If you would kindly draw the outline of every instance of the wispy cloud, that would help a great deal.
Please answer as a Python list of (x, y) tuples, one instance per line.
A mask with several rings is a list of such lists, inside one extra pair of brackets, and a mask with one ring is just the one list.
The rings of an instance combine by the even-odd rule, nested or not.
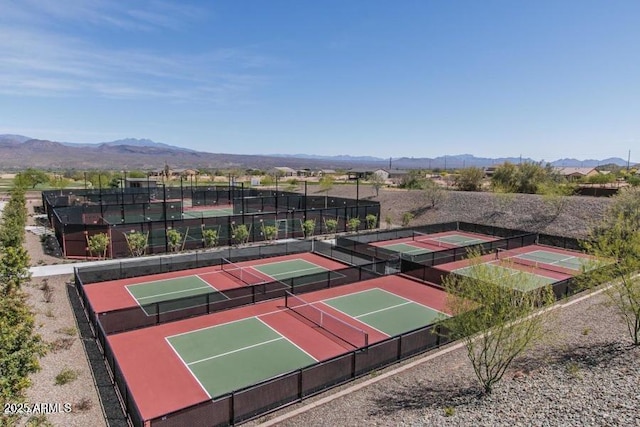
[(133, 35), (131, 43), (117, 47), (86, 35), (91, 30), (85, 30), (81, 37), (68, 26), (74, 23), (80, 26), (90, 23), (107, 26), (116, 31), (144, 32), (162, 30), (177, 32), (202, 16), (203, 12), (197, 9), (160, 1), (152, 1), (136, 8), (117, 7), (121, 3), (99, 0), (23, 0), (19, 2), (9, 2), (0, 20), (0, 95), (47, 96), (94, 96), (131, 99), (158, 98), (181, 101), (227, 102), (233, 93), (247, 91), (265, 81), (265, 69), (274, 61), (250, 48), (227, 48), (188, 54), (184, 52), (136, 48)]

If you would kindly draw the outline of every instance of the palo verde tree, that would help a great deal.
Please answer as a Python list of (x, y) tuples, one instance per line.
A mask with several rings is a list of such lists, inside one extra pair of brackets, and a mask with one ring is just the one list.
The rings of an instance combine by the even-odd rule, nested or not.
[(615, 309), (626, 325), (631, 339), (634, 345), (640, 346), (640, 278), (638, 274), (640, 270), (640, 187), (631, 187), (622, 190), (615, 196), (601, 223), (594, 227), (590, 233), (590, 239), (583, 244), (586, 250), (598, 259), (594, 265), (589, 264), (585, 266), (584, 284), (591, 288), (604, 284), (609, 284), (603, 289), (610, 303)]
[(385, 185), (385, 181), (381, 175), (376, 173), (374, 173), (369, 177), (369, 181), (372, 187), (375, 192), (375, 196), (378, 197), (380, 189)]
[(443, 282), (448, 293), (447, 308), (452, 317), (444, 321), (451, 337), (456, 340), (461, 339), (465, 346), (475, 374), (485, 393), (491, 393), (496, 383), (500, 381), (512, 362), (526, 350), (545, 338), (546, 326), (550, 312), (542, 309), (556, 301), (550, 286), (538, 287), (529, 282), (531, 276), (523, 274), (512, 274), (512, 269), (491, 268), (482, 262), (479, 253), (473, 253), (467, 275), (450, 275)]
[(431, 208), (434, 208), (446, 200), (448, 196), (447, 190), (446, 190), (441, 186), (431, 179), (426, 179), (423, 184), (422, 189), (423, 189), (423, 193), (426, 199)]
[(470, 167), (461, 169), (455, 179), (455, 184), (459, 190), (466, 191), (480, 191), (482, 188), (482, 183), (485, 174), (483, 169), (478, 167)]

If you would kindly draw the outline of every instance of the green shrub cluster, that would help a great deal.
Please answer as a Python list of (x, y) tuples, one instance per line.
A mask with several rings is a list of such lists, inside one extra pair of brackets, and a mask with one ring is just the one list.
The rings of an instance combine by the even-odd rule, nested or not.
[(29, 375), (39, 370), (39, 358), (45, 354), (46, 347), (42, 339), (35, 331), (35, 319), (27, 302), (27, 298), (22, 286), (30, 280), (29, 268), (29, 257), (24, 245), (24, 232), (27, 216), (25, 192), (24, 187), (18, 185), (11, 190), (10, 199), (5, 206), (0, 219), (0, 404), (20, 402), (24, 397), (24, 391), (30, 384)]

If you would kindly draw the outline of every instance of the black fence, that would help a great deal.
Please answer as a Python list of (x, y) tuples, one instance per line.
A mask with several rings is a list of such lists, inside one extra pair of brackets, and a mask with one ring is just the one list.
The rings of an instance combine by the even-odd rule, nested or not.
[[(106, 233), (110, 239), (108, 258), (129, 257), (131, 253), (128, 236), (138, 232), (147, 238), (146, 255), (171, 252), (167, 230), (177, 230), (183, 238), (178, 250), (194, 250), (206, 248), (210, 244), (205, 237), (210, 231), (214, 232), (217, 239), (216, 246), (227, 246), (245, 243), (266, 243), (270, 236), (265, 232), (269, 226), (276, 230), (274, 239), (295, 239), (307, 236), (349, 231), (350, 218), (360, 218), (360, 224), (357, 230), (379, 226), (380, 204), (376, 202), (337, 198), (318, 199), (305, 197), (295, 193), (264, 191), (234, 187), (207, 189), (198, 188), (190, 190), (189, 196), (198, 198), (197, 203), (231, 203), (235, 213), (231, 215), (207, 216), (196, 210), (185, 210), (190, 201), (184, 196), (185, 189), (167, 188), (152, 190), (162, 192), (159, 196), (151, 191), (128, 193), (122, 193), (117, 190), (108, 193), (104, 190), (98, 194), (57, 194), (60, 192), (43, 192), (43, 200), (52, 226), (65, 258), (90, 258), (96, 255), (90, 253), (88, 246), (89, 239), (96, 234)], [(77, 205), (69, 204), (72, 197), (83, 197), (85, 201)], [(246, 240), (242, 240), (238, 231), (242, 225), (248, 233)], [(314, 225), (314, 230), (305, 230), (303, 225), (311, 220)], [(99, 201), (93, 204), (86, 201), (98, 197)], [(275, 203), (275, 211), (264, 204)], [(373, 218), (375, 223), (367, 224), (366, 218)], [(335, 229), (328, 225), (331, 220), (336, 222)], [(139, 202), (147, 196), (149, 201)], [(118, 200), (122, 203), (107, 203)]]
[(232, 425), (247, 421), (290, 404), (296, 403), (335, 386), (351, 381), (375, 370), (403, 360), (420, 353), (437, 348), (450, 342), (446, 329), (440, 324), (434, 324), (411, 331), (313, 365), (290, 372), (252, 386), (235, 391), (227, 395), (217, 397), (181, 410), (150, 420), (151, 427), (174, 427), (188, 425), (192, 427), (203, 427)]
[(581, 245), (580, 240), (574, 238), (559, 236), (543, 234), (539, 234), (537, 243), (543, 245), (553, 246), (565, 249), (577, 251), (583, 251), (584, 247)]

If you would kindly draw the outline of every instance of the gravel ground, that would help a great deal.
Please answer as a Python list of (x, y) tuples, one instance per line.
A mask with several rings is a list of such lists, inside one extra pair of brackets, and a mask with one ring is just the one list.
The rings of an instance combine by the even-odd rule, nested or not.
[[(550, 425), (640, 425), (636, 409), (640, 406), (640, 372), (637, 368), (640, 355), (640, 349), (629, 348), (624, 326), (599, 296), (559, 310), (554, 330), (563, 332), (554, 341), (518, 360), (490, 397), (479, 397), (470, 365), (463, 350), (458, 349), (417, 366), (279, 423), (284, 426), (375, 425)], [(48, 343), (67, 337), (66, 328), (77, 328), (69, 348), (50, 353), (41, 361), (43, 370), (33, 376), (33, 386), (27, 393), (30, 402), (70, 402), (75, 404), (72, 414), (50, 414), (47, 419), (55, 426), (122, 425), (123, 420), (96, 347), (89, 338), (86, 322), (76, 323), (73, 313), (78, 307), (71, 288), (66, 285), (72, 278), (60, 276), (48, 279), (55, 292), (51, 302), (44, 303), (39, 280), (28, 288), (41, 334)], [(538, 196), (521, 195), (497, 197), (489, 193), (448, 192), (445, 200), (432, 209), (422, 192), (382, 189), (377, 197), (371, 188), (362, 187), (359, 192), (360, 199), (370, 198), (381, 202), (383, 225), (388, 215), (396, 226), (406, 211), (415, 215), (412, 225), (453, 221), (457, 220), (583, 238), (592, 223), (602, 217), (610, 200), (601, 198), (571, 197), (561, 206)], [(55, 246), (43, 245), (38, 237), (27, 232), (27, 244), (33, 265), (57, 264), (67, 261), (55, 256)], [(401, 366), (408, 366), (414, 359), (384, 370), (250, 423), (255, 426), (376, 377)], [(78, 378), (70, 384), (56, 387), (54, 377), (66, 366), (78, 372)], [(335, 186), (330, 192), (331, 196), (356, 197), (356, 186)], [(318, 191), (309, 185), (309, 196)], [(31, 211), (39, 200), (30, 200)], [(99, 394), (106, 403), (100, 406)], [(97, 372), (92, 375), (90, 363)], [(91, 403), (78, 406), (82, 401)]]
[[(69, 413), (54, 407), (52, 412), (35, 417), (22, 417), (19, 421), (19, 425), (47, 425), (46, 421), (55, 426), (106, 426), (105, 414), (97, 391), (104, 389), (101, 394), (108, 396), (108, 388), (104, 385), (109, 383), (106, 373), (100, 366), (104, 364), (93, 342), (88, 336), (87, 323), (77, 322), (77, 317), (74, 313), (74, 296), (75, 290), (71, 285), (73, 277), (65, 275), (34, 279), (24, 290), (29, 296), (29, 301), (36, 318), (37, 331), (49, 346), (48, 354), (40, 360), (41, 370), (31, 376), (32, 385), (27, 391), (27, 402), (34, 404), (38, 403), (55, 404), (68, 404), (72, 407)], [(49, 245), (43, 244), (37, 235), (27, 231), (25, 243), (30, 255), (32, 265), (57, 264), (67, 261), (55, 256), (55, 248), (48, 250)], [(28, 199), (29, 220), (27, 225), (36, 225), (33, 216), (34, 208), (40, 204), (40, 199)], [(75, 378), (64, 384), (56, 385), (56, 377), (64, 370), (70, 371)], [(115, 407), (119, 411), (117, 403), (107, 397), (105, 400), (110, 407), (109, 413), (113, 413)], [(103, 375), (97, 378), (90, 368), (90, 363), (95, 364), (97, 373)], [(49, 290), (43, 290), (45, 282)], [(87, 351), (87, 345), (95, 350)]]

